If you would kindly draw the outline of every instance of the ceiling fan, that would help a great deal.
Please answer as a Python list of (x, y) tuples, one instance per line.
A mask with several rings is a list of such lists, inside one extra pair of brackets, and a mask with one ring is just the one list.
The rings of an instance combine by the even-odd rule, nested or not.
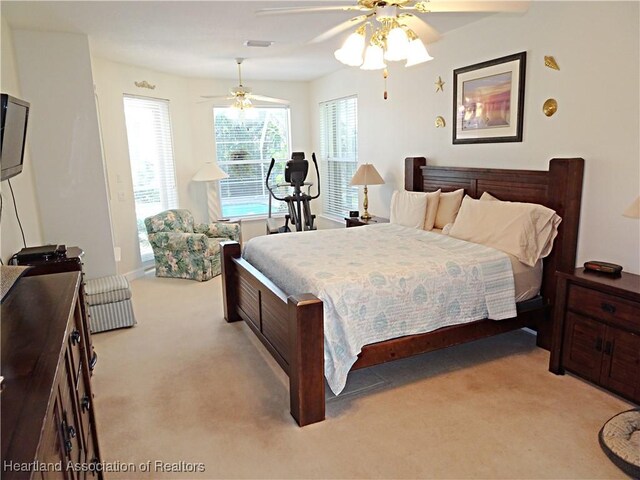
[[(304, 13), (321, 13), (335, 11), (355, 12), (360, 14), (339, 24), (311, 40), (311, 43), (323, 42), (351, 28), (362, 25), (354, 32), (362, 37), (358, 42), (358, 48), (366, 36), (366, 28), (370, 28), (370, 44), (379, 46), (384, 51), (386, 59), (393, 60), (386, 56), (388, 49), (389, 35), (394, 28), (401, 27), (410, 43), (414, 40), (423, 40), (429, 43), (437, 41), (440, 37), (439, 33), (421, 18), (417, 14), (448, 12), (518, 12), (527, 10), (529, 1), (523, 0), (508, 1), (501, 0), (357, 0), (355, 5), (265, 8), (257, 11), (257, 15), (291, 14)], [(345, 48), (336, 51), (336, 58), (347, 65), (356, 66), (357, 60), (364, 61), (362, 68), (367, 69), (367, 59), (351, 55), (351, 63), (344, 61)], [(410, 62), (411, 65), (432, 59), (426, 52), (420, 52), (419, 61)], [(383, 26), (378, 28), (368, 21), (374, 19)], [(376, 62), (377, 68), (381, 68), (381, 62)]]
[(261, 102), (265, 102), (281, 104), (287, 104), (291, 103), (287, 100), (266, 96), (254, 94), (252, 93), (251, 88), (243, 86), (242, 82), (241, 65), (245, 58), (236, 58), (236, 62), (238, 66), (238, 85), (229, 89), (229, 95), (204, 95), (200, 97), (211, 101), (226, 101), (233, 100), (231, 107), (241, 110), (253, 107), (252, 100)]

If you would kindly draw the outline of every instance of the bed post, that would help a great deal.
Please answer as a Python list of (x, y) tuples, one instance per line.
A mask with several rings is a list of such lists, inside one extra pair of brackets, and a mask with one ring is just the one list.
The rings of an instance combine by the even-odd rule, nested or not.
[(322, 302), (316, 297), (310, 294), (302, 294), (288, 298), (290, 346), (289, 359), (290, 399), (290, 412), (300, 427), (325, 420), (324, 349), (323, 312)]
[[(567, 272), (572, 272), (576, 266), (577, 248), (584, 169), (584, 158), (555, 158), (550, 160), (547, 195), (548, 199), (548, 204), (562, 219), (552, 253), (545, 261), (544, 268), (553, 274), (546, 275), (541, 289), (543, 294), (549, 301), (551, 316), (556, 299), (556, 271)], [(553, 320), (539, 323), (538, 329), (537, 344), (543, 348), (550, 349), (553, 329)]]
[(423, 191), (423, 186), (424, 180), (421, 171), (421, 167), (426, 165), (426, 157), (407, 157), (405, 160), (405, 185), (404, 187), (406, 191), (415, 191), (419, 192)]
[(239, 243), (234, 241), (226, 241), (220, 243), (221, 253), (221, 264), (222, 282), (224, 313), (224, 317), (227, 322), (234, 322), (242, 320), (237, 311), (237, 307), (239, 303), (236, 267), (232, 259), (241, 257), (241, 248)]

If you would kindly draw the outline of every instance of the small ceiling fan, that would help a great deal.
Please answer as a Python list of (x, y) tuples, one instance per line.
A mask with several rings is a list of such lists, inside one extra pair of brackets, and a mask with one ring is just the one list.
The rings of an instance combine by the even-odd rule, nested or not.
[(211, 101), (226, 101), (233, 100), (232, 107), (242, 110), (253, 107), (252, 100), (262, 102), (267, 102), (271, 103), (284, 104), (288, 105), (290, 102), (287, 100), (266, 96), (254, 94), (252, 93), (251, 88), (243, 86), (242, 82), (241, 65), (245, 59), (243, 58), (236, 58), (236, 62), (238, 66), (238, 76), (239, 80), (237, 86), (233, 87), (229, 90), (230, 95), (204, 95), (200, 97)]

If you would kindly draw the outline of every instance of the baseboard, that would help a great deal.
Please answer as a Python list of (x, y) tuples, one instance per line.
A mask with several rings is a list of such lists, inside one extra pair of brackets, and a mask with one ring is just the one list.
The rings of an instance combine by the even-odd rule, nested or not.
[(145, 271), (149, 268), (145, 267), (141, 267), (137, 269), (124, 274), (128, 281), (132, 281), (145, 275)]

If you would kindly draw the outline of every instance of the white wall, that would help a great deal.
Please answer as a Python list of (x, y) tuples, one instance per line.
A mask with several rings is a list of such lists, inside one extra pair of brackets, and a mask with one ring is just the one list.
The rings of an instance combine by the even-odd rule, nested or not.
[[(10, 179), (14, 192), (20, 221), (24, 230), (25, 239), (28, 246), (42, 245), (42, 234), (33, 177), (33, 165), (29, 154), (31, 138), (31, 134), (28, 130), (23, 169), (22, 173)], [(3, 206), (0, 232), (1, 238), (0, 242), (1, 248), (0, 258), (5, 262), (23, 247), (23, 240), (15, 213), (8, 182), (2, 182), (0, 187), (3, 200)], [(10, 27), (2, 17), (1, 34), (1, 70), (0, 91), (18, 98), (27, 99), (21, 95), (15, 60), (12, 32)]]
[[(170, 107), (179, 202), (179, 207), (191, 210), (197, 222), (208, 220), (206, 189), (205, 184), (192, 182), (191, 178), (206, 161), (215, 160), (215, 151), (212, 103), (201, 103), (200, 95), (223, 94), (238, 82), (231, 80), (200, 79), (180, 77), (99, 58), (93, 58), (94, 76), (99, 105), (106, 163), (109, 181), (115, 243), (121, 249), (122, 255), (118, 268), (119, 273), (128, 273), (140, 270), (142, 266), (138, 250), (135, 217), (135, 209), (122, 97), (125, 93), (166, 99), (170, 101)], [(256, 93), (286, 99), (291, 102), (291, 133), (293, 150), (310, 151), (309, 117), (309, 84), (301, 82), (273, 82), (245, 81)], [(242, 221), (242, 240), (265, 233), (265, 220)], [(144, 80), (157, 87), (153, 90), (136, 87), (134, 83)]]
[(88, 39), (86, 35), (33, 31), (15, 29), (13, 33), (21, 91), (31, 103), (30, 120), (30, 151), (43, 231), (43, 241), (47, 243), (77, 245), (85, 250), (85, 272), (89, 278), (115, 274), (116, 270), (108, 202), (91, 68)]
[[(359, 105), (359, 160), (375, 164), (387, 184), (369, 188), (370, 212), (388, 217), (391, 192), (403, 187), (403, 159), (408, 156), (425, 156), (434, 165), (504, 168), (545, 169), (552, 157), (584, 157), (586, 164), (578, 255), (578, 265), (591, 258), (621, 263), (627, 271), (640, 274), (640, 223), (620, 215), (626, 206), (640, 194), (639, 4), (635, 2), (532, 2), (527, 14), (502, 14), (490, 17), (447, 34), (428, 48), (435, 60), (406, 70), (402, 65), (391, 65), (388, 83), (389, 101), (382, 100), (383, 84), (381, 72), (366, 72), (353, 68), (346, 68), (312, 83), (311, 91), (313, 144), (318, 145), (318, 102), (357, 93)], [(527, 51), (524, 139), (523, 143), (452, 145), (453, 69), (515, 53)], [(551, 118), (542, 115), (542, 105), (548, 97), (557, 98), (559, 111)], [(544, 55), (554, 55), (561, 69), (556, 71), (544, 66)], [(447, 120), (446, 128), (435, 129), (434, 120), (439, 114)], [(434, 83), (440, 75), (445, 82), (444, 91), (436, 93)]]

